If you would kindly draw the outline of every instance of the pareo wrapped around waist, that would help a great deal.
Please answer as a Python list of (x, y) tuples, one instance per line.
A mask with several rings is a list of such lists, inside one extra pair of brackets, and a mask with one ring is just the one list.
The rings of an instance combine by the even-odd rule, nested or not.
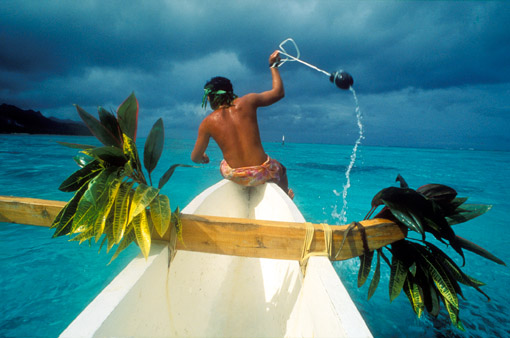
[(281, 164), (276, 159), (272, 159), (268, 156), (266, 161), (260, 165), (236, 168), (231, 168), (225, 160), (222, 160), (220, 167), (220, 171), (223, 177), (236, 183), (245, 186), (257, 186), (269, 182), (279, 183), (282, 175), (283, 169)]

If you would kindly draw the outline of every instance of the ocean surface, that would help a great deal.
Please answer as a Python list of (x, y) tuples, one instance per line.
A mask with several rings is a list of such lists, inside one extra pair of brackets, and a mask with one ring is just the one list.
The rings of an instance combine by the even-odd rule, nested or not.
[[(42, 227), (1, 223), (0, 228), (0, 337), (57, 337), (83, 309), (139, 252), (134, 244), (109, 265), (111, 254), (98, 253), (98, 245), (78, 244), (65, 238), (51, 239), (52, 230)], [(456, 233), (482, 246), (509, 264), (508, 248), (510, 201), (510, 152), (373, 147), (360, 145), (357, 150), (356, 162), (350, 172), (350, 187), (347, 194), (346, 222), (361, 220), (369, 210), (372, 197), (382, 188), (395, 185), (395, 177), (400, 173), (414, 189), (427, 183), (442, 183), (455, 188), (460, 196), (468, 196), (471, 203), (493, 204), (492, 210), (477, 219), (455, 226)], [(417, 319), (403, 293), (390, 304), (388, 293), (389, 269), (383, 264), (381, 281), (375, 295), (367, 302), (367, 285), (357, 289), (358, 259), (334, 263), (335, 268), (375, 337), (510, 337), (510, 296), (506, 286), (510, 286), (510, 269), (467, 252), (464, 272), (486, 283), (483, 289), (491, 298), (490, 302), (476, 291), (463, 287), (466, 300), (460, 300), (460, 317), (465, 327), (465, 332), (452, 328), (443, 306), (438, 320), (425, 315)], [(308, 221), (318, 223), (340, 224), (339, 215), (343, 205), (342, 191), (346, 180), (345, 173), (351, 157), (352, 146), (319, 144), (265, 143), (266, 152), (283, 163), (288, 169), (289, 182), (296, 196), (294, 201)], [(15, 135), (0, 135), (0, 194), (68, 201), (72, 194), (58, 191), (59, 184), (78, 168), (72, 159), (77, 151), (58, 145), (56, 141), (92, 144), (94, 139), (86, 137)], [(221, 179), (218, 168), (222, 152), (212, 143), (208, 152), (212, 163), (194, 168), (178, 168), (162, 192), (170, 197), (172, 209), (185, 206), (198, 193)], [(193, 141), (167, 139), (162, 159), (153, 177), (157, 180), (168, 167), (175, 163), (191, 164), (189, 159)], [(143, 138), (138, 147), (143, 150)], [(447, 250), (459, 262), (455, 253)]]

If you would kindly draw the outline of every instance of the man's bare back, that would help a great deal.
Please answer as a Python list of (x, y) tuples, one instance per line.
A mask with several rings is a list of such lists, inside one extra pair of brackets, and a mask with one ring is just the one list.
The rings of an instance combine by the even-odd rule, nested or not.
[(221, 107), (209, 115), (203, 122), (203, 127), (217, 143), (222, 151), (224, 158), (230, 166), (234, 168), (258, 165), (266, 161), (267, 156), (262, 146), (260, 136), (257, 120), (256, 110), (249, 102), (249, 97), (236, 98), (233, 106), (227, 107)]
[[(262, 164), (267, 158), (261, 143), (260, 135), (257, 120), (257, 108), (271, 105), (284, 97), (284, 90), (282, 81), (279, 72), (277, 68), (271, 68), (272, 80), (272, 89), (261, 93), (251, 93), (234, 100), (232, 105), (226, 106), (213, 107), (214, 111), (203, 120), (199, 128), (197, 140), (193, 151), (191, 157), (194, 162), (201, 163), (208, 163), (209, 159), (205, 153), (210, 137), (214, 139), (222, 151), (224, 158), (231, 167), (235, 168), (258, 165)], [(277, 50), (269, 57), (269, 63), (272, 64), (280, 60)]]
[[(203, 120), (199, 127), (196, 143), (190, 158), (197, 163), (209, 163), (209, 158), (205, 152), (212, 136), (222, 151), (224, 160), (221, 164), (220, 170), (224, 178), (231, 180), (238, 184), (249, 186), (254, 186), (268, 182), (277, 183), (291, 198), (295, 195), (289, 187), (285, 167), (275, 159), (270, 159), (263, 149), (257, 119), (257, 108), (271, 105), (284, 97), (284, 87), (278, 69), (271, 66), (272, 84), (272, 89), (261, 93), (251, 93), (239, 98), (233, 93), (232, 85), (228, 79), (221, 77), (215, 77), (204, 86), (204, 98), (203, 105), (209, 102), (214, 111)], [(269, 58), (269, 64), (272, 65), (279, 62), (279, 52), (275, 51)]]

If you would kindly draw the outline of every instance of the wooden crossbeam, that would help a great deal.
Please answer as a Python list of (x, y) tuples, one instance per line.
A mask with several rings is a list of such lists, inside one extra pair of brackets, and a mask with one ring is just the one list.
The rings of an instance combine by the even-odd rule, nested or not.
[[(252, 257), (298, 260), (301, 258), (306, 230), (306, 223), (287, 222), (182, 214), (183, 234), (183, 242), (177, 241), (177, 249), (210, 253)], [(35, 225), (49, 227), (58, 213), (67, 202), (49, 200), (4, 196), (0, 196), (0, 222)], [(384, 219), (373, 219), (359, 222), (365, 233), (369, 250), (374, 250), (406, 237), (407, 231), (391, 221)], [(338, 257), (331, 257), (334, 260), (344, 260), (362, 255), (364, 251), (362, 238), (359, 225), (348, 232), (344, 245)], [(319, 224), (311, 224), (315, 230), (310, 248), (311, 252), (321, 252), (325, 250), (324, 231), (325, 225)], [(337, 252), (347, 231), (348, 225), (329, 225), (332, 231), (332, 252), (334, 256)], [(153, 232), (153, 240), (169, 241), (169, 232), (162, 237)]]

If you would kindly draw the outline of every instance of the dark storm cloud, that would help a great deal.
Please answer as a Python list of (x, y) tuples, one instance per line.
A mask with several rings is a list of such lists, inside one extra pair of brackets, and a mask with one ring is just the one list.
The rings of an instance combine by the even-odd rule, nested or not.
[[(99, 104), (113, 109), (134, 90), (143, 113), (142, 128), (147, 130), (160, 115), (183, 137), (194, 137), (197, 126), (205, 113), (200, 107), (203, 83), (212, 76), (222, 75), (230, 77), (238, 94), (268, 89), (272, 84), (266, 64), (269, 55), (286, 37), (292, 37), (299, 45), (302, 59), (328, 71), (344, 69), (352, 74), (366, 125), (366, 144), (413, 145), (484, 147), (509, 148), (508, 138), (500, 126), (509, 123), (510, 64), (507, 59), (510, 51), (510, 5), (504, 2), (328, 1), (249, 1), (238, 2), (226, 1), (24, 1), (3, 0), (0, 5), (0, 101), (42, 111), (47, 115), (77, 118), (72, 104), (77, 103), (93, 112)], [(286, 98), (275, 106), (261, 110), (260, 119), (263, 136), (270, 141), (283, 133), (297, 141), (352, 143), (357, 134), (352, 95), (333, 86), (324, 75), (297, 63), (286, 63), (281, 70), (286, 89)], [(434, 131), (437, 136), (433, 139), (427, 136)]]

